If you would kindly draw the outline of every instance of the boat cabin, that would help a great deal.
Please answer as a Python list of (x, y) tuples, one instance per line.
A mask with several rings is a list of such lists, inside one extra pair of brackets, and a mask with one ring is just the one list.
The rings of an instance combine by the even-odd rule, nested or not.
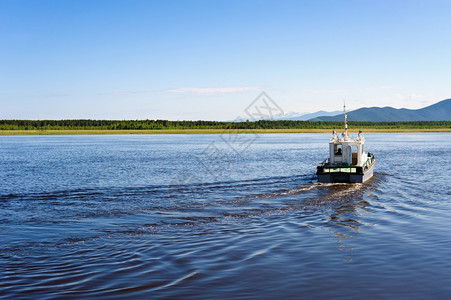
[(329, 153), (328, 164), (333, 165), (346, 165), (361, 166), (367, 159), (367, 155), (364, 148), (364, 136), (360, 130), (358, 137), (354, 139), (348, 137), (347, 132), (342, 134), (341, 138), (338, 137), (336, 132), (334, 130), (333, 136), (329, 143)]

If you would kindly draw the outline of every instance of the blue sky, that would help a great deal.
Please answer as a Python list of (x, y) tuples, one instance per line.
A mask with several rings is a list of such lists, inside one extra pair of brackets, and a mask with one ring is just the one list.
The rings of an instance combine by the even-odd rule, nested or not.
[(230, 0), (202, 1), (64, 0), (46, 1), (0, 0), (0, 119), (50, 119), (83, 118), (108, 119), (187, 119), (230, 120), (244, 115), (243, 111), (263, 90), (286, 112), (340, 111), (344, 98), (350, 110), (365, 106), (385, 106), (419, 108), (451, 97), (451, 1), (299, 1)]

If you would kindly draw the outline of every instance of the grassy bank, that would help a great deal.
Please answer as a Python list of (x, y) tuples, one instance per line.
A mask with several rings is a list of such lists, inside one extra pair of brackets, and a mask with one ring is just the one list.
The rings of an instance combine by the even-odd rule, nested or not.
[[(69, 129), (65, 130), (0, 130), (0, 135), (91, 135), (114, 134), (217, 134), (256, 133), (260, 134), (271, 133), (328, 133), (332, 131), (332, 129), (174, 129), (152, 130), (100, 130), (92, 130), (84, 129), (74, 130)], [(417, 129), (413, 128), (405, 129), (389, 129), (365, 128), (363, 132), (451, 132), (451, 128), (421, 128)], [(359, 131), (357, 129), (349, 128), (351, 133)], [(336, 130), (340, 132), (342, 128), (336, 128)]]

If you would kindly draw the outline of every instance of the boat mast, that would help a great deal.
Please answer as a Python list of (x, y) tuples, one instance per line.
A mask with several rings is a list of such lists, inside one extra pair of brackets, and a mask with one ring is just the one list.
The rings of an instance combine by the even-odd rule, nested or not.
[(346, 110), (345, 101), (343, 106), (344, 114), (344, 132), (345, 136), (349, 136), (347, 124), (347, 117)]

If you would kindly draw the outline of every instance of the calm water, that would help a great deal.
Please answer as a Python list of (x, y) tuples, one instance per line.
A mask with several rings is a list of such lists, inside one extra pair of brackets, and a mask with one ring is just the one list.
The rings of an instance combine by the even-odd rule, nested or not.
[(315, 165), (327, 157), (328, 134), (241, 135), (237, 138), (217, 135), (61, 136), (0, 136), (0, 298), (11, 298), (189, 298), (201, 299), (210, 298), (354, 298), (443, 299), (451, 297), (451, 133), (367, 134), (366, 149), (376, 155), (375, 177), (363, 185), (315, 184)]

